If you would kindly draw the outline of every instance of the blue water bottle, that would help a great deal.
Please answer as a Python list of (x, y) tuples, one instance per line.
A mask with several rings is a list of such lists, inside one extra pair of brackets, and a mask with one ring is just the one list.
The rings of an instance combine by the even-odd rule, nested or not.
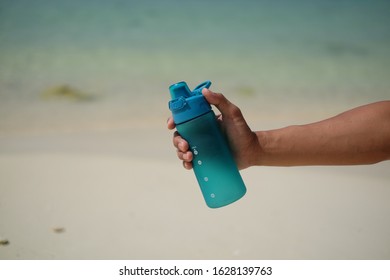
[(203, 88), (209, 88), (211, 84), (209, 80), (197, 86), (193, 91), (190, 91), (186, 83), (182, 82), (177, 83), (170, 86), (171, 101), (169, 101), (169, 109), (171, 110), (177, 130), (180, 134), (188, 143), (193, 155), (193, 169), (206, 203), (211, 208), (216, 208), (224, 206), (234, 202), (244, 196), (246, 192), (246, 188), (237, 167), (231, 152), (226, 138), (222, 133), (210, 105), (204, 97), (201, 92)]

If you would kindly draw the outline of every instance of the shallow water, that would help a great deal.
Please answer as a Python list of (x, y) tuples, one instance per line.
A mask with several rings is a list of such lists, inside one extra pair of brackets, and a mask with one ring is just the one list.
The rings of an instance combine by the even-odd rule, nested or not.
[[(173, 1), (55, 1), (41, 0), (37, 1), (0, 1), (0, 106), (2, 117), (13, 118), (35, 106), (39, 112), (50, 112), (50, 108), (41, 110), (41, 94), (51, 88), (67, 86), (94, 96), (94, 104), (84, 110), (99, 111), (131, 111), (136, 115), (146, 112), (167, 113), (168, 85), (185, 79), (192, 87), (208, 78), (213, 81), (213, 89), (223, 92), (249, 111), (264, 110), (268, 103), (271, 108), (295, 104), (302, 109), (302, 104), (327, 104), (333, 106), (353, 105), (390, 98), (390, 19), (388, 15), (390, 5), (389, 1), (303, 1), (199, 1), (193, 2)], [(74, 106), (68, 110), (78, 110)]]

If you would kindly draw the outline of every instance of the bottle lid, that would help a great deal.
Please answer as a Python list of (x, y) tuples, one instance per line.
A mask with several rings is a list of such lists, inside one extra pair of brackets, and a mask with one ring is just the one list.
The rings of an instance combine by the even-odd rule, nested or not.
[(203, 88), (209, 88), (211, 85), (211, 81), (206, 81), (200, 84), (192, 91), (188, 87), (187, 83), (183, 81), (178, 83), (174, 84), (169, 87), (171, 98), (168, 105), (172, 113), (175, 124), (179, 124), (188, 121), (211, 111), (211, 106), (203, 96), (201, 92)]

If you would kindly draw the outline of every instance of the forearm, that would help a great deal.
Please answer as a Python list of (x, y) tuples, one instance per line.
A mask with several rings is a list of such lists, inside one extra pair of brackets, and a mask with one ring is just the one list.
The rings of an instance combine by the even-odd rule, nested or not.
[(256, 132), (261, 149), (257, 159), (257, 165), (280, 166), (315, 165), (337, 165), (370, 164), (385, 160), (390, 158), (390, 101), (384, 101), (371, 104), (356, 108), (329, 119), (311, 124), (291, 126), (284, 128), (273, 130)]

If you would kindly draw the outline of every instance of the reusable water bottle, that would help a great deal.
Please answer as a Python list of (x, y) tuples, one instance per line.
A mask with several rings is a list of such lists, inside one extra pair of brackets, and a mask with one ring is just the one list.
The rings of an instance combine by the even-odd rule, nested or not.
[(231, 152), (226, 138), (222, 133), (217, 122), (216, 117), (210, 105), (204, 97), (201, 92), (203, 88), (209, 88), (211, 84), (209, 80), (197, 86), (193, 91), (190, 91), (186, 83), (182, 82), (177, 83), (170, 86), (171, 101), (169, 101), (169, 108), (172, 112), (173, 117), (177, 130), (180, 134), (188, 143), (193, 155), (193, 169), (197, 180), (206, 203), (211, 208), (216, 208), (224, 206), (234, 202), (244, 196), (246, 192), (246, 187), (241, 177)]

